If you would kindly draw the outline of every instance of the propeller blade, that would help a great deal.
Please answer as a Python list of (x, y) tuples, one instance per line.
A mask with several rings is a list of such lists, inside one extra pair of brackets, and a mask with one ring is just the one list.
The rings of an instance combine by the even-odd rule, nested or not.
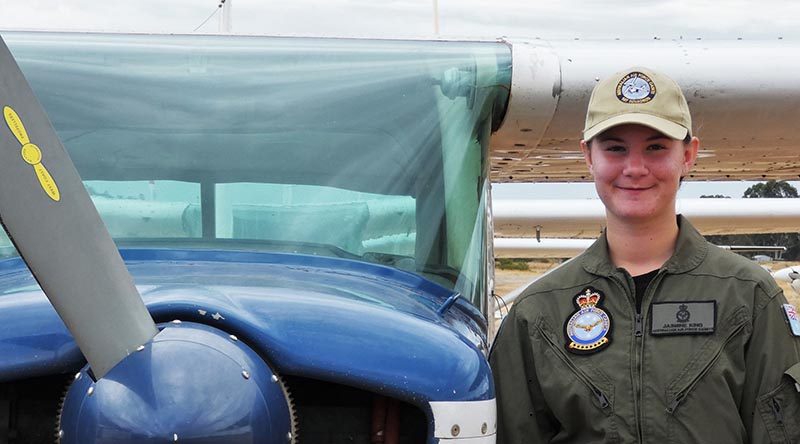
[(110, 236), (67, 153), (2, 38), (0, 38), (0, 107), (3, 111), (0, 127), (0, 221), (23, 259), (75, 339), (97, 378), (101, 378), (113, 367), (138, 347), (153, 338), (157, 330)]

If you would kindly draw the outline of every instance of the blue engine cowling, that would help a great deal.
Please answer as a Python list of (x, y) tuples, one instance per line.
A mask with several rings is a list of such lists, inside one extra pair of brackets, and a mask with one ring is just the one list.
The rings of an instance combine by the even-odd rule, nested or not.
[(293, 431), (294, 415), (292, 403), (278, 375), (252, 350), (236, 338), (206, 325), (175, 322), (166, 325), (153, 340), (121, 362), (99, 381), (93, 381), (86, 367), (79, 373), (67, 392), (62, 408), (59, 435), (62, 444), (147, 443), (290, 443), (294, 441)]

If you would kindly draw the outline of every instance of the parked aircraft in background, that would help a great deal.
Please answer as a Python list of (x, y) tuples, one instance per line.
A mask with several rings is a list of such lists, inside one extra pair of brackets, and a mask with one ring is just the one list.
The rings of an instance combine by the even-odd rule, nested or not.
[(595, 80), (628, 65), (641, 64), (665, 71), (685, 86), (705, 148), (693, 180), (800, 178), (799, 81), (796, 42), (781, 40), (767, 43), (682, 41), (528, 42), (406, 41), (210, 36), (15, 33), (1, 33), (11, 50), (0, 49), (0, 217), (9, 233), (0, 263), (0, 416), (8, 442), (52, 442), (54, 432), (61, 443), (153, 442), (366, 443), (379, 436), (387, 443), (493, 443), (495, 431), (494, 391), (486, 356), (493, 331), (491, 181), (587, 180), (576, 149), (585, 105)]
[(800, 294), (800, 267), (787, 267), (777, 271), (772, 274), (778, 280), (789, 283), (794, 291)]
[[(600, 233), (605, 224), (605, 211), (601, 201), (596, 199), (548, 200), (493, 200), (492, 208), (495, 240), (495, 257), (523, 257), (527, 258), (544, 257), (567, 258), (575, 256), (587, 248)], [(800, 207), (794, 199), (680, 199), (677, 203), (677, 211), (687, 217), (703, 235), (713, 235), (796, 232), (800, 226)], [(780, 246), (770, 248), (754, 247), (728, 247), (737, 250), (757, 251), (780, 250)]]

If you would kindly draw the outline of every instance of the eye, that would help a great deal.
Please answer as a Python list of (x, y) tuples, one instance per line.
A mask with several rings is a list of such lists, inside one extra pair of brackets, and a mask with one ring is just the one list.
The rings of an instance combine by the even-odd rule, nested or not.
[(666, 149), (667, 148), (663, 145), (659, 144), (650, 144), (647, 149), (650, 151), (658, 151)]
[(605, 151), (610, 152), (620, 153), (626, 151), (625, 147), (621, 145), (609, 145), (604, 148)]

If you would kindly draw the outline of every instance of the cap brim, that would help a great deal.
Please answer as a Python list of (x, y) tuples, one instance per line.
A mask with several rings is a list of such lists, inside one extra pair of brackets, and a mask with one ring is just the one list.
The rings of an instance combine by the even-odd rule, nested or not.
[(640, 124), (656, 130), (673, 139), (682, 140), (690, 133), (688, 129), (678, 124), (660, 117), (649, 114), (639, 113), (630, 113), (616, 116), (605, 120), (584, 131), (583, 137), (586, 141), (590, 140), (599, 134), (615, 126), (626, 124)]

